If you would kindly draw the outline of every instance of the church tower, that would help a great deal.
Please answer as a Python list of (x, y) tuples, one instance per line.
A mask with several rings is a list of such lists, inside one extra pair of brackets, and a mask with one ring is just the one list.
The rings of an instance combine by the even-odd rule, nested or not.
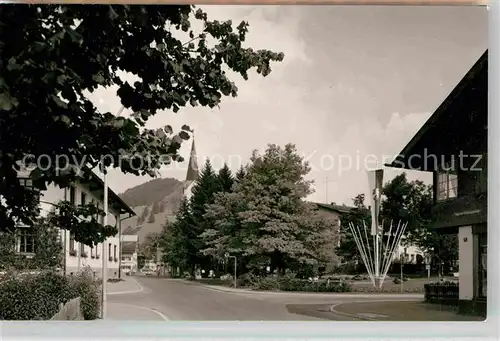
[(191, 199), (193, 185), (198, 178), (199, 173), (196, 153), (194, 137), (194, 132), (193, 134), (193, 138), (188, 167), (187, 170), (186, 179), (184, 182), (184, 195), (187, 200)]

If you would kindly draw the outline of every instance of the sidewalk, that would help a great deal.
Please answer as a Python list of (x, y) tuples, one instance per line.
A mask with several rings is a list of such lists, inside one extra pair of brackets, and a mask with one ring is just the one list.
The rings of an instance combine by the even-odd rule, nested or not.
[(422, 302), (408, 301), (391, 301), (379, 302), (359, 302), (345, 303), (332, 306), (330, 310), (334, 313), (363, 320), (382, 321), (484, 321), (484, 317), (472, 316), (459, 315), (454, 308), (442, 306), (437, 304), (430, 304)]
[(124, 280), (119, 282), (114, 283), (110, 282), (107, 283), (107, 294), (110, 295), (136, 293), (141, 292), (145, 289), (137, 282), (137, 280), (130, 276), (123, 277)]

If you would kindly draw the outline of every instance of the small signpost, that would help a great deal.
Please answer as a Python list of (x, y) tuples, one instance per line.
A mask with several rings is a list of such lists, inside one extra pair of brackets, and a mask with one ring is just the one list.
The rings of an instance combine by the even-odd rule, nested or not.
[(230, 254), (226, 252), (225, 255), (225, 257), (226, 259), (230, 258), (234, 258), (234, 286), (236, 289), (237, 285), (237, 257), (235, 256), (230, 256)]
[(426, 268), (428, 276), (428, 279), (430, 279), (430, 271), (431, 267), (429, 263), (428, 265), (427, 263)]

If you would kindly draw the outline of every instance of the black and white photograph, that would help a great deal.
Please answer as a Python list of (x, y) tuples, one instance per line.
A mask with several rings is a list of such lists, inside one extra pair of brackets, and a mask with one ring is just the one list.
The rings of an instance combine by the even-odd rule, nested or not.
[(488, 70), (488, 6), (206, 5), (60, 5), (34, 4), (1, 4), (0, 15), (0, 320), (9, 321), (237, 321), (392, 321), (483, 321), (487, 318)]

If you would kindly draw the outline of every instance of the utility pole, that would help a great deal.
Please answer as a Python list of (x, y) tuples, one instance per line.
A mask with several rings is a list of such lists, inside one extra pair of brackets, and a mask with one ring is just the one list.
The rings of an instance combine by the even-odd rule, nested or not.
[[(107, 286), (107, 269), (108, 257), (106, 245), (106, 239), (102, 243), (102, 308), (101, 315), (102, 319), (105, 319), (107, 304), (107, 292), (106, 294)], [(106, 165), (102, 164), (104, 189), (104, 199), (103, 197), (104, 205), (104, 217), (103, 226), (107, 226), (108, 218), (108, 189), (107, 174)], [(116, 116), (120, 116), (126, 106), (122, 106), (118, 112)]]
[[(101, 315), (102, 319), (105, 319), (107, 306), (107, 292), (106, 294), (107, 286), (107, 265), (108, 259), (106, 244), (107, 239), (102, 242), (102, 310)], [(106, 169), (104, 169), (104, 218), (103, 225), (107, 227), (108, 215), (108, 189)]]

